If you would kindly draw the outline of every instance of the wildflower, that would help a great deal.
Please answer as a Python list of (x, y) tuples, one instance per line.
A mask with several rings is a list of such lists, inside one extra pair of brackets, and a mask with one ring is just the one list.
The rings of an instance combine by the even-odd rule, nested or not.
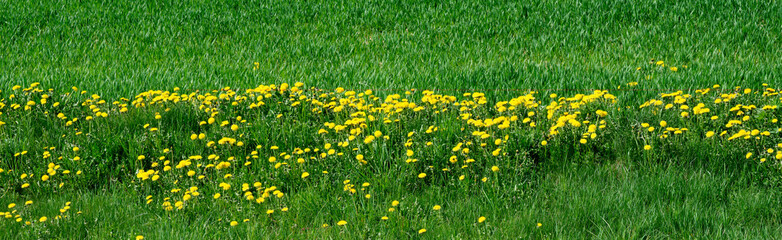
[(344, 220), (341, 220), (337, 222), (337, 225), (340, 226), (344, 226), (348, 223)]
[(433, 208), (433, 210), (438, 211), (442, 208), (441, 207), (440, 205), (434, 205)]
[(418, 233), (418, 234), (422, 234), (426, 232), (427, 230), (424, 228), (423, 228), (419, 230)]
[(650, 150), (653, 148), (649, 145), (645, 145), (644, 148), (644, 150)]
[(426, 177), (428, 175), (425, 173), (420, 173), (419, 175), (418, 173), (418, 178), (422, 178), (421, 179)]
[(481, 223), (483, 223), (486, 219), (486, 218), (482, 216), (478, 218), (478, 222)]
[(499, 149), (494, 150), (492, 153), (493, 156), (499, 156), (501, 152), (501, 148), (497, 148)]
[(222, 161), (224, 162), (221, 162), (215, 166), (215, 169), (219, 170), (229, 168), (231, 164), (228, 162)]

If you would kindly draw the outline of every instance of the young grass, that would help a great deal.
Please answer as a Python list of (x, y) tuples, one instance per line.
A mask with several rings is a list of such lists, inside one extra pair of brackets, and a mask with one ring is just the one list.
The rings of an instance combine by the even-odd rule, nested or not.
[(617, 2), (548, 1), (529, 3), (494, 1), (411, 2), (211, 1), (157, 2), (32, 2), (0, 0), (0, 170), (0, 239), (80, 238), (145, 239), (305, 238), (774, 238), (780, 230), (780, 166), (782, 137), (778, 118), (780, 57), (780, 4), (776, 2), (631, 1)]

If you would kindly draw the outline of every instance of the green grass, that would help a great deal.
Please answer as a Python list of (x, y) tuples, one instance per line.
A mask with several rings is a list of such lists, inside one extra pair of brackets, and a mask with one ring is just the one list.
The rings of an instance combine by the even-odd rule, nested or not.
[[(726, 94), (735, 87), (761, 89), (764, 82), (778, 88), (782, 71), (782, 5), (778, 2), (708, 1), (620, 1), (608, 2), (546, 1), (531, 3), (496, 1), (365, 1), (325, 2), (297, 1), (61, 2), (0, 0), (0, 98), (7, 106), (0, 111), (0, 169), (16, 171), (0, 173), (0, 213), (9, 202), (35, 201), (30, 207), (17, 206), (30, 226), (0, 218), (1, 239), (69, 238), (129, 239), (142, 234), (148, 239), (301, 238), (613, 238), (697, 238), (714, 239), (775, 238), (782, 229), (781, 164), (762, 152), (781, 141), (779, 125), (768, 120), (782, 116), (779, 111), (748, 110), (752, 118), (739, 128), (771, 131), (770, 136), (757, 140), (726, 141), (736, 131), (722, 127), (734, 114), (728, 110), (736, 104), (778, 105), (781, 101), (756, 94), (722, 105), (713, 104), (714, 92), (702, 98), (693, 91), (719, 84)], [(464, 101), (464, 92), (485, 92), (490, 104), (476, 111), (474, 117), (498, 116), (493, 103), (524, 95), (527, 89), (542, 89), (535, 97), (548, 106), (551, 92), (563, 97), (605, 88), (618, 97), (615, 104), (604, 101), (584, 106), (585, 116), (600, 108), (609, 112), (607, 128), (585, 146), (576, 143), (583, 131), (566, 131), (558, 138), (549, 137), (545, 109), (537, 109), (538, 128), (492, 131), (492, 140), (509, 134), (506, 159), (491, 158), (493, 147), (472, 149), (477, 163), (467, 170), (468, 180), (458, 182), (456, 174), (440, 173), (457, 142), (476, 139), (468, 134), (477, 129), (457, 119), (458, 106), (443, 114), (405, 112), (398, 123), (369, 125), (366, 134), (378, 129), (391, 137), (369, 148), (358, 143), (371, 164), (353, 165), (355, 153), (345, 150), (346, 157), (294, 167), (274, 168), (265, 158), (300, 147), (321, 147), (340, 138), (315, 135), (325, 122), (341, 123), (351, 118), (347, 113), (314, 113), (281, 97), (258, 110), (235, 108), (220, 100), (218, 122), (241, 116), (251, 125), (241, 124), (242, 137), (224, 127), (197, 124), (210, 116), (193, 103), (133, 108), (123, 116), (112, 102), (154, 89), (206, 93), (228, 86), (236, 90), (286, 82), (324, 89), (372, 89), (381, 100), (394, 93), (420, 103), (421, 91), (406, 97), (405, 89), (435, 89)], [(203, 171), (209, 181), (182, 180), (182, 185), (171, 184), (179, 176), (165, 176), (156, 185), (136, 179), (136, 169), (150, 169), (153, 159), (163, 155), (175, 163), (196, 154), (234, 157), (232, 191), (240, 188), (241, 183), (258, 181), (279, 187), (286, 196), (261, 206), (244, 203), (238, 191), (233, 202), (210, 201), (223, 174)], [(721, 119), (679, 118), (679, 112), (637, 108), (641, 103), (679, 89), (694, 95), (687, 103), (704, 102)], [(162, 197), (180, 197), (169, 190), (197, 185), (205, 198), (181, 211), (161, 210)], [(51, 103), (28, 111), (10, 110), (10, 104), (40, 99), (40, 94), (10, 90), (16, 85), (26, 87), (35, 82), (53, 90)], [(227, 149), (204, 148), (204, 142), (189, 140), (191, 133), (206, 133), (210, 141), (229, 136), (245, 141), (246, 146)], [(50, 162), (86, 172), (81, 178), (61, 175), (47, 182), (39, 181)], [(112, 116), (85, 121), (91, 110), (81, 103), (93, 93), (108, 101), (99, 107)], [(409, 131), (416, 131), (414, 148), (421, 164), (405, 164), (404, 145)], [(667, 120), (671, 126), (690, 128), (684, 135), (660, 139), (658, 121)], [(247, 168), (239, 168), (256, 145), (264, 146), (257, 161)], [(372, 185), (353, 196), (342, 191), (346, 178), (359, 189), (363, 181)], [(719, 140), (703, 138), (707, 130), (731, 131)], [(54, 115), (58, 112), (81, 119), (70, 127)], [(65, 219), (52, 219), (69, 200), (73, 204)], [(53, 159), (42, 160), (43, 146), (52, 147)], [(648, 134), (640, 123), (656, 125), (659, 131)], [(74, 86), (89, 93), (64, 96)], [(35, 181), (18, 179), (22, 173), (35, 173)], [(388, 212), (392, 199), (402, 202), (395, 212)], [(431, 125), (443, 129), (431, 135), (422, 134)], [(227, 222), (246, 218), (251, 220), (231, 228)], [(142, 126), (149, 123), (161, 130), (152, 134)], [(41, 216), (50, 216), (47, 224), (34, 223)], [(305, 181), (299, 176), (305, 170), (313, 175)], [(153, 204), (145, 204), (146, 195), (155, 195)], [(414, 177), (421, 172), (429, 174), (425, 181)], [(496, 174), (489, 170), (492, 164), (502, 167)], [(539, 146), (542, 139), (550, 140), (548, 148)], [(767, 164), (758, 164), (759, 157), (769, 157)], [(349, 221), (345, 227), (335, 226), (338, 220)], [(267, 149), (270, 145), (280, 146), (280, 152)], [(162, 148), (172, 148), (172, 154), (162, 154)], [(755, 153), (751, 161), (744, 158), (747, 152)], [(24, 181), (32, 184), (31, 188), (19, 188)], [(476, 223), (479, 216), (487, 217), (486, 223)], [(60, 189), (54, 181), (68, 183)], [(265, 209), (276, 209), (270, 218)], [(68, 161), (78, 154), (82, 161)], [(433, 212), (435, 203), (444, 208)]]
[[(131, 97), (141, 89), (170, 89), (176, 86), (186, 89), (212, 89), (228, 86), (239, 88), (254, 87), (261, 83), (301, 81), (311, 86), (385, 89), (431, 88), (452, 89), (506, 89), (549, 88), (557, 89), (612, 88), (633, 81), (639, 81), (644, 89), (699, 88), (715, 84), (756, 87), (761, 83), (771, 83), (778, 80), (782, 23), (778, 17), (782, 7), (778, 2), (705, 1), (624, 1), (595, 3), (572, 1), (525, 3), (494, 1), (408, 2), (404, 1), (334, 2), (232, 2), (192, 1), (163, 3), (147, 2), (105, 3), (3, 1), (0, 13), (1, 66), (0, 87), (39, 82), (54, 88), (68, 88), (74, 85), (110, 96)], [(672, 66), (689, 65), (687, 70), (675, 75), (654, 74), (653, 81), (643, 81), (646, 74), (636, 72), (635, 68), (644, 66), (652, 59), (664, 61)], [(259, 63), (259, 70), (252, 71), (254, 61)], [(498, 92), (507, 97), (516, 93)]]
[[(579, 166), (578, 170), (568, 168), (540, 175), (536, 188), (515, 193), (516, 200), (494, 199), (478, 196), (462, 199), (450, 199), (442, 194), (443, 189), (432, 189), (416, 196), (425, 201), (436, 201), (448, 210), (440, 216), (410, 216), (407, 221), (426, 226), (433, 236), (465, 238), (478, 235), (496, 238), (528, 237), (533, 238), (692, 238), (774, 238), (781, 228), (779, 219), (780, 191), (731, 183), (730, 174), (716, 174), (704, 170), (667, 166), (647, 168), (613, 165), (607, 166)], [(149, 238), (297, 238), (305, 236), (338, 238), (339, 234), (349, 234), (356, 237), (414, 237), (411, 227), (368, 224), (364, 226), (352, 226), (344, 230), (323, 230), (304, 227), (281, 227), (256, 224), (226, 229), (216, 215), (195, 216), (187, 218), (172, 218), (152, 212), (140, 203), (142, 196), (126, 190), (126, 185), (107, 185), (106, 190), (69, 193), (50, 197), (38, 210), (43, 214), (57, 211), (65, 201), (74, 201), (74, 208), (82, 209), (83, 214), (60, 224), (32, 230), (7, 226), (6, 237), (29, 238), (130, 238), (140, 233)], [(463, 219), (463, 215), (477, 218), (477, 212), (497, 214), (487, 226), (475, 227), (474, 218)], [(320, 207), (302, 209), (303, 216), (324, 214)], [(294, 201), (304, 201), (319, 194), (315, 192), (303, 192)], [(534, 225), (538, 222), (544, 224), (540, 229)], [(427, 209), (431, 206), (410, 206)]]

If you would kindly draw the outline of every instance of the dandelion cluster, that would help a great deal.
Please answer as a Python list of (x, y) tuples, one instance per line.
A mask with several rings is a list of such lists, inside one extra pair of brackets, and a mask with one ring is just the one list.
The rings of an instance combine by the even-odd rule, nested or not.
[[(4, 140), (20, 134), (37, 134), (49, 140), (7, 145), (0, 166), (1, 192), (18, 192), (22, 197), (73, 190), (101, 184), (107, 176), (129, 182), (144, 197), (140, 201), (152, 211), (170, 215), (187, 214), (206, 208), (220, 208), (223, 213), (218, 222), (229, 229), (253, 222), (269, 223), (286, 218), (296, 218), (297, 204), (288, 199), (305, 189), (321, 189), (337, 195), (337, 201), (359, 202), (376, 210), (359, 213), (356, 219), (334, 214), (320, 218), (312, 225), (324, 228), (403, 221), (405, 215), (417, 214), (411, 204), (414, 200), (392, 195), (378, 187), (380, 179), (393, 179), (395, 184), (415, 189), (437, 186), (460, 188), (467, 192), (500, 185), (527, 172), (547, 156), (575, 153), (601, 153), (610, 150), (613, 141), (634, 141), (634, 149), (622, 149), (641, 159), (657, 159), (689, 142), (710, 149), (740, 149), (743, 160), (778, 169), (782, 160), (782, 145), (778, 106), (780, 99), (778, 91), (764, 84), (764, 89), (721, 89), (719, 85), (690, 92), (663, 93), (637, 106), (620, 106), (616, 96), (604, 89), (567, 96), (529, 92), (506, 101), (491, 101), (481, 92), (446, 95), (427, 90), (414, 90), (380, 96), (371, 90), (323, 89), (305, 87), (303, 83), (258, 86), (251, 89), (238, 90), (227, 87), (212, 91), (155, 90), (143, 92), (130, 99), (109, 100), (76, 88), (63, 92), (43, 88), (36, 83), (27, 87), (15, 86), (0, 99), (0, 135)], [(71, 202), (64, 202), (60, 211), (41, 215), (33, 214), (34, 202), (0, 202), (8, 209), (0, 213), (12, 224), (55, 224), (80, 213), (71, 214)], [(430, 202), (428, 214), (447, 214), (451, 210), (446, 203)], [(490, 225), (494, 217), (485, 212), (468, 218), (481, 226)], [(411, 223), (412, 233), (426, 234), (426, 228)], [(636, 117), (620, 125), (617, 114)], [(40, 124), (31, 130), (30, 123)]]

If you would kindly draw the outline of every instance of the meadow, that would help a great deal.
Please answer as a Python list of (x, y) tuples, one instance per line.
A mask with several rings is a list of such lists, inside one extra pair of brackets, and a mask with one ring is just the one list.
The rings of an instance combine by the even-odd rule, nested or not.
[(779, 122), (781, 53), (780, 3), (734, 1), (618, 1), (610, 2), (544, 1), (533, 3), (506, 1), (331, 1), (48, 2), (0, 0), (0, 163), (0, 237), (4, 239), (95, 238), (99, 239), (416, 238), (521, 238), (548, 239), (613, 238), (778, 238), (782, 229), (782, 126)]

